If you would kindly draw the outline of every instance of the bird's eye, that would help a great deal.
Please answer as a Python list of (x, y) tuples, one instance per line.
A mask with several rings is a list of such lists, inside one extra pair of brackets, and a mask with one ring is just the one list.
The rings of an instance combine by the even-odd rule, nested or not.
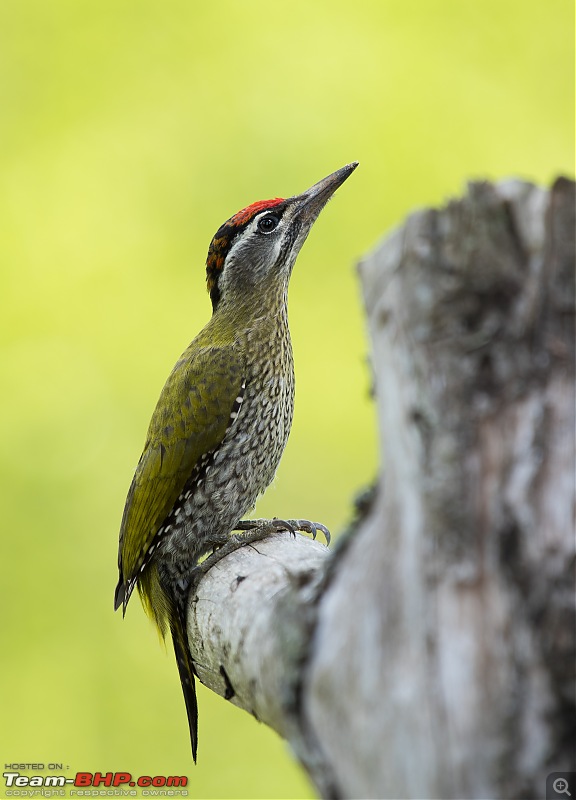
[(257, 226), (259, 231), (263, 233), (271, 233), (277, 226), (279, 222), (279, 219), (276, 215), (269, 214), (259, 219)]

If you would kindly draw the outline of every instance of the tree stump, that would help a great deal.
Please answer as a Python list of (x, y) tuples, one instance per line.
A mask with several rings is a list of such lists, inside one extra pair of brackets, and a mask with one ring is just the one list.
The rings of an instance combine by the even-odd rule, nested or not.
[(189, 644), (202, 682), (272, 726), (285, 737), (324, 798), (535, 798), (544, 796), (547, 773), (576, 770), (574, 543), (575, 491), (575, 274), (574, 183), (560, 177), (548, 191), (521, 181), (469, 184), (467, 195), (443, 208), (415, 213), (359, 265), (371, 342), (383, 469), (355, 524), (332, 552), (304, 537), (279, 534), (224, 558), (201, 582), (189, 605)]

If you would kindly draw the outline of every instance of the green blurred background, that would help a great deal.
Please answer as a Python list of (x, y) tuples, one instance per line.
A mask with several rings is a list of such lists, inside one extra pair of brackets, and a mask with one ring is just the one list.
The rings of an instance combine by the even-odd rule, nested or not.
[(128, 770), (135, 774), (189, 774), (191, 797), (300, 798), (314, 795), (281, 739), (251, 718), (200, 687), (199, 767), (192, 767), (183, 701), (171, 647), (166, 654), (136, 599), (124, 620), (112, 612), (118, 529), (125, 497), (159, 391), (176, 358), (210, 316), (203, 263), (211, 236), (228, 216), (254, 200), (297, 193), (347, 162), (358, 158), (360, 166), (322, 215), (300, 257), (291, 283), (290, 308), (297, 374), (297, 404), (292, 436), (275, 483), (256, 510), (259, 515), (299, 515), (324, 521), (335, 533), (349, 520), (352, 495), (372, 478), (377, 468), (366, 339), (354, 263), (410, 211), (459, 193), (468, 178), (519, 176), (547, 183), (559, 172), (573, 174), (573, 12), (570, 0), (396, 1), (317, 2), (94, 0), (2, 0), (0, 7), (0, 373), (2, 383), (0, 425), (2, 643), (0, 705), (0, 760), (62, 762), (73, 772)]

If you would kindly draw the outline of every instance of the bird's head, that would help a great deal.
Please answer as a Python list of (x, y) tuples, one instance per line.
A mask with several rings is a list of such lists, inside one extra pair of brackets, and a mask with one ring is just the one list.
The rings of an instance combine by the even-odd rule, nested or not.
[(207, 262), (207, 285), (215, 311), (222, 298), (260, 297), (270, 284), (287, 285), (295, 260), (313, 224), (330, 197), (355, 169), (359, 162), (354, 162), (343, 167), (317, 183), (302, 194), (285, 199), (279, 198), (256, 202), (238, 212), (223, 224), (216, 233), (209, 247)]

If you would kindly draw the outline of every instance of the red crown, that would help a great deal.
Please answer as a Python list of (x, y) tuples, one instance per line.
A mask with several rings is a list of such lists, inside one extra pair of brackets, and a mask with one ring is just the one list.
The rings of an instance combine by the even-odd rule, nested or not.
[(259, 201), (253, 203), (235, 214), (228, 222), (236, 226), (242, 226), (246, 224), (258, 213), (267, 209), (272, 208), (285, 201), (283, 198), (274, 198), (274, 199)]

